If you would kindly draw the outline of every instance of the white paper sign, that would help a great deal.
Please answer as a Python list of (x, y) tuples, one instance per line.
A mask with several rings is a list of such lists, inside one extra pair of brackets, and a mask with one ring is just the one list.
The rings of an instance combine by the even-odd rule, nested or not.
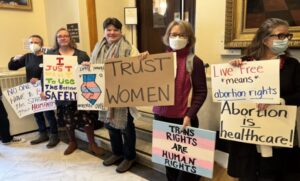
[(77, 104), (78, 110), (105, 110), (104, 106), (105, 88), (104, 68), (104, 64), (93, 64), (90, 66), (78, 66), (76, 70), (76, 80), (78, 93), (77, 96)]
[(221, 108), (220, 134), (220, 138), (242, 142), (263, 145), (285, 147), (293, 147), (293, 142), (295, 129), (295, 125), (297, 106), (271, 105), (265, 110), (260, 111), (256, 108), (256, 104), (252, 103), (232, 102), (223, 102)]
[(214, 102), (227, 101), (243, 101), (259, 103), (273, 103), (277, 104), (280, 103), (280, 97), (279, 74), (279, 60), (265, 60), (246, 62), (242, 66), (238, 67), (231, 66), (230, 64), (215, 64), (211, 66), (212, 92), (213, 100)]
[(44, 73), (44, 91), (47, 98), (53, 100), (76, 100), (77, 90), (75, 79), (75, 69), (78, 63), (77, 62), (77, 56), (72, 56), (50, 55), (44, 55), (44, 61), (43, 65)]
[(45, 101), (40, 98), (41, 88), (41, 84), (39, 80), (36, 84), (27, 83), (8, 89), (5, 91), (3, 93), (5, 97), (19, 118), (21, 118), (28, 115), (49, 110), (56, 110), (56, 106), (55, 101), (49, 100)]

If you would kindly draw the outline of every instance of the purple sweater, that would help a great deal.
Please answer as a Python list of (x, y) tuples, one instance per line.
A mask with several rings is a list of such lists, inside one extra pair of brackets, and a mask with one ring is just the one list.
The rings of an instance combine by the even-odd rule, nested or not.
[[(184, 116), (188, 116), (191, 118), (195, 118), (200, 108), (203, 104), (206, 98), (207, 94), (207, 89), (205, 71), (204, 65), (202, 60), (195, 56), (193, 62), (193, 71), (191, 75), (192, 83), (192, 88), (191, 85), (190, 74), (186, 71), (186, 60), (190, 50), (186, 48), (181, 50), (176, 51), (177, 55), (177, 71), (175, 81), (175, 105), (171, 106), (153, 106), (153, 112), (157, 115), (169, 118), (184, 118)], [(192, 89), (192, 98), (191, 107), (188, 107), (188, 97), (191, 87)]]

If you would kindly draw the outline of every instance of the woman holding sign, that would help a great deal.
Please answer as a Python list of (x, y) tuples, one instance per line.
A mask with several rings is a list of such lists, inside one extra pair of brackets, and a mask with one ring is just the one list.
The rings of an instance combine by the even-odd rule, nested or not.
[[(64, 155), (68, 155), (72, 153), (77, 149), (77, 145), (75, 135), (75, 128), (80, 125), (80, 124), (84, 126), (84, 129), (87, 135), (88, 140), (89, 144), (89, 150), (90, 150), (98, 155), (104, 154), (104, 150), (98, 146), (95, 142), (94, 137), (93, 121), (97, 120), (97, 113), (94, 111), (77, 111), (77, 101), (56, 101), (57, 107), (57, 113), (58, 119), (66, 123), (66, 129), (69, 139), (69, 144), (67, 148), (64, 153)], [(89, 57), (85, 52), (78, 49), (77, 48), (76, 44), (70, 35), (66, 28), (60, 28), (55, 35), (55, 44), (53, 50), (48, 51), (48, 54), (57, 55), (73, 56), (77, 56), (78, 65), (85, 61), (90, 61)]]
[[(177, 69), (175, 81), (175, 106), (157, 106), (153, 107), (154, 117), (156, 120), (178, 124), (182, 125), (184, 130), (187, 126), (197, 127), (200, 125), (197, 117), (197, 113), (205, 101), (207, 94), (207, 90), (205, 70), (203, 62), (200, 58), (192, 54), (192, 49), (194, 46), (196, 39), (191, 24), (185, 21), (174, 21), (169, 24), (162, 41), (168, 47), (167, 52), (176, 52), (177, 62)], [(200, 177), (191, 173), (175, 169), (170, 167), (166, 167), (166, 173), (168, 180), (173, 181), (187, 180), (192, 181), (199, 181)]]
[[(138, 113), (137, 109), (132, 107), (131, 108), (126, 107), (122, 108), (111, 108), (107, 111), (99, 111), (99, 119), (107, 123), (106, 126), (109, 132), (110, 140), (112, 148), (113, 155), (104, 160), (103, 164), (106, 166), (110, 166), (119, 161), (123, 160), (119, 165), (116, 170), (119, 174), (125, 172), (131, 168), (135, 160), (136, 156), (136, 151), (135, 147), (136, 141), (136, 136), (134, 122), (133, 124), (134, 117), (138, 117)], [(120, 21), (116, 18), (108, 18), (103, 22), (104, 36), (101, 42), (97, 43), (93, 51), (91, 59), (93, 63), (105, 63), (106, 60), (112, 58), (135, 56), (139, 54), (138, 50), (132, 45), (128, 42), (122, 34), (122, 25)]]
[[(287, 49), (289, 40), (292, 40), (293, 34), (289, 33), (289, 26), (287, 22), (283, 20), (275, 18), (272, 18), (265, 21), (258, 30), (254, 38), (246, 51), (246, 55), (240, 59), (230, 61), (230, 64), (234, 66), (241, 66), (244, 61), (280, 59), (280, 96), (286, 105), (293, 105), (300, 106), (300, 65), (297, 59), (291, 57)], [(272, 148), (273, 153), (267, 157), (263, 157), (258, 151), (256, 145), (230, 141), (229, 144), (229, 153), (228, 174), (234, 177), (238, 177), (240, 181), (293, 181), (300, 180), (300, 151), (297, 139), (293, 148)], [(258, 109), (263, 110), (267, 109), (269, 105), (267, 104), (258, 104)]]

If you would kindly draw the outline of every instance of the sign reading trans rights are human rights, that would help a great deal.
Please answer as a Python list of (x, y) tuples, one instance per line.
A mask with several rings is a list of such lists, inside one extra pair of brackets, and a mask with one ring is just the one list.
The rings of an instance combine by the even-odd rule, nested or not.
[(232, 102), (226, 102), (228, 101), (222, 103), (221, 110), (220, 133), (220, 138), (241, 142), (248, 143), (263, 145), (285, 147), (293, 147), (293, 144), (295, 125), (297, 106), (274, 105), (270, 105), (266, 110), (258, 110), (256, 104), (252, 103)]
[(243, 101), (261, 103), (280, 103), (279, 76), (279, 60), (265, 60), (246, 62), (240, 67), (236, 67), (229, 64), (215, 64), (211, 66), (212, 92), (213, 100), (214, 102), (223, 101)]
[(139, 57), (132, 57), (112, 59), (108, 60), (105, 64), (105, 94), (104, 107), (124, 107), (133, 106), (166, 105), (174, 105), (174, 87), (175, 73), (174, 62), (175, 58), (174, 53), (164, 53), (160, 54), (148, 55), (146, 59), (142, 59)]

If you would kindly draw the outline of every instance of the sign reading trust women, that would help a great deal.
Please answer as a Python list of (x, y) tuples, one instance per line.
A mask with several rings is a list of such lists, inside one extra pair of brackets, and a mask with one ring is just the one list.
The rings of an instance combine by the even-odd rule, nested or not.
[(53, 100), (76, 100), (77, 90), (75, 79), (75, 69), (77, 65), (77, 57), (75, 56), (48, 55), (47, 55), (44, 55), (44, 61), (43, 65), (44, 75), (44, 91), (47, 98)]
[(139, 57), (127, 57), (112, 59), (108, 60), (105, 64), (105, 84), (106, 89), (104, 107), (124, 107), (133, 106), (164, 105), (174, 105), (174, 95), (175, 65), (174, 61), (176, 60), (174, 53), (163, 53), (159, 54), (148, 55), (146, 59), (142, 59)]
[(255, 103), (229, 102), (222, 102), (221, 110), (220, 133), (220, 138), (241, 142), (248, 143), (263, 145), (285, 147), (293, 147), (293, 142), (295, 131), (295, 125), (297, 106), (275, 105), (269, 105), (266, 110), (258, 110)]
[(183, 131), (181, 125), (163, 122), (155, 120), (153, 121), (152, 154), (152, 161), (169, 167), (199, 175), (207, 177), (212, 178), (213, 174), (214, 157), (215, 145), (216, 133), (212, 131), (189, 127), (184, 130)]
[(36, 84), (27, 83), (11, 88), (10, 88), (3, 92), (4, 95), (7, 100), (19, 118), (21, 118), (28, 115), (39, 112), (51, 110), (55, 110), (56, 106), (55, 101), (51, 100), (43, 100), (40, 98), (41, 88), (41, 84), (39, 80)]
[(79, 65), (76, 70), (76, 80), (78, 93), (77, 96), (77, 106), (78, 110), (101, 110), (105, 109), (104, 106), (105, 85), (104, 72), (104, 64), (92, 64), (89, 66), (85, 66)]
[(280, 103), (279, 75), (279, 60), (277, 59), (275, 60), (265, 60), (244, 62), (243, 66), (237, 67), (233, 66), (228, 63), (224, 64), (215, 64), (211, 66), (212, 92), (213, 100), (214, 102), (221, 101), (243, 101), (261, 103)]

